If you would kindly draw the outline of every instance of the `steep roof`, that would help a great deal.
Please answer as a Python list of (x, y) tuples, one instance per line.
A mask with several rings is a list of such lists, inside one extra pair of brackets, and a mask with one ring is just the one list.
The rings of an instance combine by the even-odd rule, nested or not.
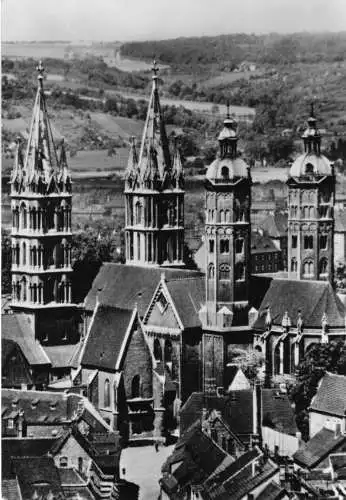
[(295, 435), (298, 430), (295, 420), (295, 414), (293, 410), (287, 394), (279, 393), (273, 389), (262, 389), (262, 424), (275, 429), (280, 432), (291, 435)]
[(61, 485), (59, 472), (55, 465), (52, 457), (21, 457), (13, 460), (14, 467), (18, 480), (21, 492), (24, 499), (35, 498), (35, 491), (40, 496), (44, 497), (50, 493), (53, 495), (53, 498), (64, 498), (64, 494)]
[(287, 236), (288, 222), (288, 215), (285, 213), (277, 213), (273, 214), (269, 214), (260, 224), (260, 226), (265, 232), (269, 236), (273, 238), (278, 238)]
[(335, 436), (335, 432), (324, 427), (317, 433), (294, 454), (293, 457), (294, 461), (299, 465), (310, 469), (314, 468), (332, 453), (337, 451), (340, 446), (346, 443), (346, 436), (344, 435)]
[(342, 303), (334, 291), (329, 282), (319, 281), (295, 280), (273, 279), (268, 290), (265, 295), (260, 306), (258, 318), (254, 325), (254, 329), (263, 330), (265, 323), (265, 315), (269, 306), (272, 319), (274, 325), (281, 325), (283, 316), (287, 311), (293, 325), (295, 323), (300, 310), (303, 318), (304, 325), (310, 327), (321, 328), (322, 315), (326, 313), (330, 327), (344, 327), (345, 321), (345, 309)]
[(47, 455), (56, 441), (56, 438), (2, 438), (1, 442), (2, 456), (2, 478), (9, 478), (14, 477), (14, 473), (12, 465), (12, 459), (18, 457), (35, 457)]
[(316, 394), (312, 400), (310, 408), (313, 411), (321, 412), (344, 417), (346, 414), (346, 376), (342, 375), (334, 374), (327, 372), (320, 382)]
[(280, 251), (269, 237), (253, 231), (251, 234), (251, 255), (258, 254), (275, 252), (280, 253)]
[(104, 263), (94, 281), (90, 290), (85, 299), (85, 308), (89, 311), (93, 311), (96, 303), (96, 295), (101, 304), (119, 308), (132, 310), (137, 305), (138, 311), (141, 318), (144, 315), (163, 272), (168, 280), (172, 278), (189, 278), (195, 276), (201, 276), (201, 272), (183, 269), (153, 268), (111, 263)]
[(14, 314), (8, 315), (6, 314), (1, 317), (2, 338), (14, 341), (18, 344), (25, 357), (30, 365), (49, 365), (50, 361), (40, 343), (34, 337), (34, 333), (29, 324), (27, 317), (23, 314)]
[(64, 344), (66, 345), (50, 346), (45, 346), (44, 349), (47, 355), (51, 362), (52, 368), (56, 368), (77, 367), (77, 366), (74, 360), (75, 354), (79, 348), (79, 344)]
[(166, 284), (173, 301), (178, 314), (183, 324), (184, 328), (191, 328), (202, 325), (201, 324), (198, 314), (205, 300), (205, 280), (203, 276), (197, 277), (182, 279), (170, 279), (166, 281)]
[[(2, 375), (2, 384), (4, 387), (9, 386), (20, 386), (21, 384), (32, 385), (33, 381), (29, 368), (26, 364), (27, 362), (18, 344), (14, 341), (1, 338), (1, 353)], [(22, 370), (18, 371), (8, 370), (12, 362), (12, 356), (17, 356), (20, 352), (20, 357), (23, 362)]]
[(105, 305), (97, 305), (96, 313), (90, 326), (90, 330), (85, 342), (85, 346), (80, 365), (109, 370), (115, 370), (119, 355), (133, 316), (133, 312), (125, 309), (120, 309)]

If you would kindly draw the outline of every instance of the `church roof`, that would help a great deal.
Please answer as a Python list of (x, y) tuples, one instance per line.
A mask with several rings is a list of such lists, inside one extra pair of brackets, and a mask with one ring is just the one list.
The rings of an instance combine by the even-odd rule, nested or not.
[(18, 143), (14, 166), (11, 178), (11, 182), (19, 192), (25, 191), (35, 184), (35, 192), (42, 194), (47, 194), (59, 192), (65, 190), (66, 182), (70, 181), (70, 177), (67, 166), (65, 150), (64, 145), (62, 145), (60, 158), (55, 144), (46, 104), (46, 99), (43, 86), (43, 75), (44, 69), (40, 61), (38, 68), (38, 87), (35, 100), (25, 156), (23, 157), (20, 143)]
[(16, 342), (30, 365), (49, 365), (50, 361), (39, 341), (34, 338), (34, 333), (29, 324), (26, 316), (22, 314), (6, 314), (1, 317), (2, 334), (2, 338)]
[(77, 367), (76, 360), (74, 359), (76, 351), (79, 347), (79, 344), (62, 344), (64, 345), (50, 346), (45, 346), (44, 350), (51, 362), (52, 368), (58, 368)]
[(309, 153), (305, 153), (297, 157), (293, 163), (290, 169), (289, 176), (294, 177), (300, 178), (306, 176), (306, 166), (310, 164), (313, 166), (313, 174), (319, 176), (331, 176), (332, 174), (331, 162), (322, 154), (318, 155), (313, 152)]
[(310, 407), (311, 411), (322, 412), (339, 416), (344, 417), (346, 413), (346, 376), (327, 372), (320, 382), (316, 394), (312, 400)]
[(236, 158), (216, 158), (207, 169), (206, 178), (211, 181), (220, 181), (224, 180), (223, 171), (225, 167), (228, 169), (228, 176), (230, 180), (235, 180), (239, 178), (248, 178), (248, 166), (242, 158), (238, 157)]
[(91, 366), (95, 368), (110, 370), (115, 371), (119, 356), (122, 347), (133, 316), (133, 312), (128, 310), (116, 308), (111, 306), (103, 305), (98, 305), (96, 312), (90, 327), (90, 330), (87, 336), (84, 350), (81, 361), (81, 366)]
[(273, 324), (281, 326), (283, 316), (287, 312), (294, 326), (300, 310), (305, 327), (321, 328), (322, 317), (324, 313), (327, 315), (329, 327), (344, 327), (345, 321), (345, 309), (342, 303), (334, 291), (329, 282), (319, 281), (297, 280), (273, 279), (270, 284), (269, 288), (262, 301), (259, 311), (258, 319), (255, 323), (253, 328), (261, 330), (265, 328), (265, 315), (269, 306)]
[(201, 276), (201, 272), (183, 269), (159, 268), (144, 267), (111, 263), (104, 263), (94, 281), (90, 290), (85, 299), (85, 306), (86, 310), (93, 311), (96, 304), (96, 295), (100, 304), (118, 308), (132, 310), (137, 305), (139, 315), (142, 317), (146, 311), (161, 277), (163, 271), (167, 280), (180, 278), (182, 287), (184, 278), (188, 278)]
[(166, 283), (167, 287), (172, 298), (176, 309), (184, 328), (192, 328), (197, 326), (201, 326), (201, 324), (198, 313), (205, 301), (205, 280), (204, 276), (197, 276), (199, 277), (187, 278), (169, 279)]

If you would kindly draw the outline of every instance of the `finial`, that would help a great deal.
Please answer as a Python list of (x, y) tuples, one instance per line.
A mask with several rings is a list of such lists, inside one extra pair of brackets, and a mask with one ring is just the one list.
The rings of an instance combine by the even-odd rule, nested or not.
[(230, 104), (229, 99), (227, 99), (226, 106), (227, 110), (227, 114), (226, 115), (227, 119), (230, 119)]
[(153, 75), (152, 79), (157, 79), (157, 75), (159, 71), (159, 67), (158, 66), (155, 58), (154, 57), (152, 69)]
[(36, 69), (38, 73), (38, 79), (42, 86), (43, 77), (44, 79), (43, 74), (45, 70), (45, 68), (44, 68), (41, 60), (40, 59), (38, 66), (37, 65)]

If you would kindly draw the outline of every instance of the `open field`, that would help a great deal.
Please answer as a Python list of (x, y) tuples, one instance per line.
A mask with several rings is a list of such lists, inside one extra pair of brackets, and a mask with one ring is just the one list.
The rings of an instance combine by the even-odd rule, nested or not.
[(232, 83), (238, 80), (244, 79), (248, 80), (252, 77), (259, 76), (264, 73), (260, 70), (253, 71), (225, 72), (217, 76), (211, 78), (207, 80), (202, 83), (201, 87), (206, 88), (211, 88), (221, 86)]

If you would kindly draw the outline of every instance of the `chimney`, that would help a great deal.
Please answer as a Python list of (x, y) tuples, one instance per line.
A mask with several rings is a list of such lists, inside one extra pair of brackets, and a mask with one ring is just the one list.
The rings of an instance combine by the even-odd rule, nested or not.
[(335, 422), (335, 439), (339, 438), (341, 434), (341, 423), (339, 422)]
[(18, 437), (21, 438), (23, 437), (23, 430), (24, 416), (24, 412), (22, 409), (19, 413), (18, 420)]

